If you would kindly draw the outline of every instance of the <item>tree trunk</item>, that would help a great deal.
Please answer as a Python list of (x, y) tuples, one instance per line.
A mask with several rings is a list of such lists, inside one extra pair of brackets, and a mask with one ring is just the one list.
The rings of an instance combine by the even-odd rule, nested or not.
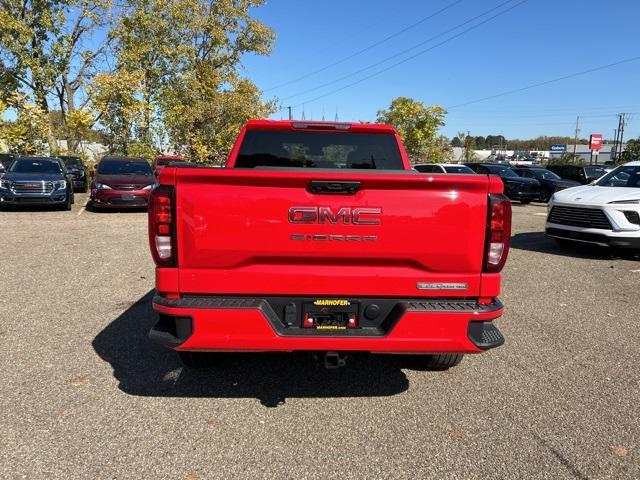
[(34, 91), (34, 96), (37, 104), (47, 116), (48, 123), (49, 123), (47, 130), (47, 143), (49, 147), (49, 153), (55, 152), (58, 148), (57, 142), (52, 130), (49, 117), (49, 111), (48, 102), (45, 94), (39, 83), (35, 83), (36, 88)]
[(69, 129), (67, 121), (67, 117), (71, 112), (75, 111), (75, 100), (74, 96), (75, 92), (65, 75), (63, 78), (64, 90), (66, 93), (66, 101), (67, 109), (62, 111), (63, 121), (66, 126), (67, 136), (66, 134), (67, 146), (67, 150), (73, 153), (77, 153), (77, 149), (80, 142), (77, 133)]

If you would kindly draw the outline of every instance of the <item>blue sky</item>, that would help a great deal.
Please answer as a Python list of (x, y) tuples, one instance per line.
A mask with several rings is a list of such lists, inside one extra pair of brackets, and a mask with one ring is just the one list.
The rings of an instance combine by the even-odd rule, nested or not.
[[(303, 102), (306, 117), (333, 119), (337, 109), (340, 120), (374, 120), (377, 110), (387, 107), (395, 96), (406, 96), (450, 109), (442, 132), (450, 137), (463, 130), (475, 135), (502, 134), (509, 138), (526, 138), (542, 135), (573, 135), (577, 115), (581, 115), (581, 137), (597, 132), (612, 138), (618, 112), (632, 112), (624, 137), (640, 137), (640, 59), (554, 83), (489, 100), (462, 106), (457, 105), (634, 57), (640, 56), (640, 40), (637, 20), (640, 16), (640, 0), (591, 1), (565, 0), (493, 0), (322, 0), (272, 0), (254, 12), (256, 17), (274, 29), (277, 38), (272, 55), (267, 57), (246, 56), (243, 61), (244, 71), (264, 92), (264, 98), (278, 97), (283, 105), (293, 105), (295, 118), (301, 117)], [(467, 32), (461, 32), (486, 20), (484, 24)], [(273, 118), (286, 118), (286, 112), (274, 114)]]

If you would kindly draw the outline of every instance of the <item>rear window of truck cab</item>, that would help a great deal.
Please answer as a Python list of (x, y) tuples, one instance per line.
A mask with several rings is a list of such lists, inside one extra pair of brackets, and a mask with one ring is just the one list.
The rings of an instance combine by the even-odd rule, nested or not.
[(308, 168), (374, 169), (393, 170), (404, 170), (403, 163), (395, 136), (391, 134), (359, 133), (351, 133), (327, 131), (275, 131), (247, 130), (244, 136), (235, 165), (236, 168), (275, 167)]

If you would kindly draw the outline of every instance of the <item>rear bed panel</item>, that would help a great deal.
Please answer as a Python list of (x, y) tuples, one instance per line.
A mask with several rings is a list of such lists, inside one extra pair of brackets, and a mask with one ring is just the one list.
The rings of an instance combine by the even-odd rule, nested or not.
[[(335, 171), (309, 170), (176, 169), (179, 284), (180, 292), (186, 294), (264, 295), (475, 296), (479, 294), (489, 186), (488, 177), (477, 175), (432, 175), (407, 172)], [(341, 223), (303, 224), (289, 222), (289, 208), (300, 207), (329, 207), (334, 214), (342, 208), (381, 208), (381, 215), (367, 218), (380, 218), (380, 225), (357, 225)], [(361, 189), (355, 195), (331, 195), (313, 194), (307, 188), (311, 180), (361, 181)], [(418, 283), (465, 283), (468, 288), (457, 290), (430, 285), (426, 290), (416, 288)], [(315, 236), (332, 239), (306, 239)]]

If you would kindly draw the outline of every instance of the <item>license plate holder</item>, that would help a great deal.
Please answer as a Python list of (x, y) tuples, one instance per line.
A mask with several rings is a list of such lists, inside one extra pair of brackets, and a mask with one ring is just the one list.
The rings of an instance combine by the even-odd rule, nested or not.
[(128, 201), (132, 201), (136, 200), (136, 196), (132, 194), (124, 194), (121, 196), (122, 200)]
[(322, 331), (344, 331), (344, 330), (358, 327), (358, 312), (359, 306), (357, 303), (342, 299), (318, 299), (313, 302), (303, 304), (302, 323), (302, 328), (311, 328)]

